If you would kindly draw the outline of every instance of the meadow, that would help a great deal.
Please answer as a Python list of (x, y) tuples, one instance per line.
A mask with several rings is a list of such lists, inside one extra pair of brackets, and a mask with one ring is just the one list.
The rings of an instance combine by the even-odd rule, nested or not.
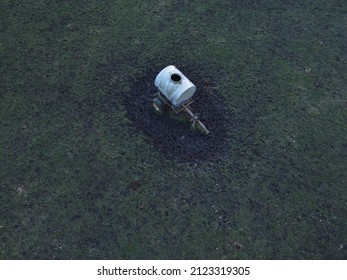
[[(225, 0), (163, 0), (153, 1), (117, 0), (111, 1), (1, 0), (0, 9), (0, 259), (347, 259), (347, 55), (347, 2), (340, 0), (277, 1)], [(151, 110), (151, 101), (155, 92), (154, 79), (160, 70), (169, 65), (175, 65), (198, 87), (192, 107), (211, 132), (206, 136), (191, 130), (185, 117), (157, 116)]]

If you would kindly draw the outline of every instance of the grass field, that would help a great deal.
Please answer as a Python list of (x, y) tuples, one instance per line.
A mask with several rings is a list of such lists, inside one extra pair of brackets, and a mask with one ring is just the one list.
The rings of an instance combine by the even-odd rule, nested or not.
[[(347, 35), (347, 2), (336, 0), (321, 1), (179, 0), (52, 1), (44, 0), (27, 1), (1, 0), (0, 8), (0, 259), (347, 259), (347, 253)], [(176, 65), (197, 87), (195, 109), (211, 131), (207, 137), (191, 131), (185, 121), (154, 115), (150, 109), (155, 75), (169, 64)]]

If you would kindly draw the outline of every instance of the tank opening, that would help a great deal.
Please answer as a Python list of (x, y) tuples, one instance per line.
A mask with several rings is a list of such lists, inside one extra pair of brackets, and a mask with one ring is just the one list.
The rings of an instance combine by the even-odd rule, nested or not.
[(171, 76), (171, 80), (174, 82), (178, 82), (181, 81), (181, 76), (177, 74), (172, 74)]

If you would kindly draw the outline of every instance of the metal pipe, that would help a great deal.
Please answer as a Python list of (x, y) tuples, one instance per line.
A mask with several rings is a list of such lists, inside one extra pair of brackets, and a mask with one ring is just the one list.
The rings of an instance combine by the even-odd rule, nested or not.
[(205, 126), (198, 118), (198, 116), (193, 114), (188, 107), (184, 106), (184, 110), (192, 117), (193, 121), (193, 126), (195, 122), (198, 122), (200, 126), (204, 131), (207, 134), (209, 134), (209, 132)]

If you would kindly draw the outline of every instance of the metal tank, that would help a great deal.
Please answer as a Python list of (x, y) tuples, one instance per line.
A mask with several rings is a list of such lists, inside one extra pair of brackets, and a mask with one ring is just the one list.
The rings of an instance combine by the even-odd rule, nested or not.
[(175, 67), (175, 66), (171, 65), (166, 67), (162, 70), (160, 72), (157, 76), (154, 83), (160, 92), (171, 102), (174, 107), (179, 107), (191, 99), (194, 94), (196, 90), (196, 86), (181, 72)]

